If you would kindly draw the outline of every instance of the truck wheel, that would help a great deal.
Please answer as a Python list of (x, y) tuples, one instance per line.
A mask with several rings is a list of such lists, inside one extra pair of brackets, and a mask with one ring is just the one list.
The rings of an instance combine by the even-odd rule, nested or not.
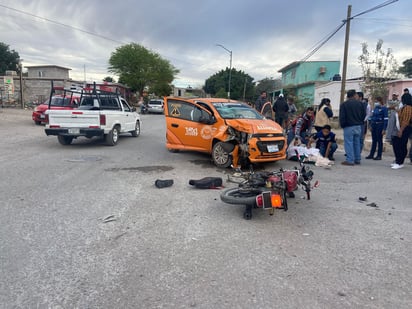
[(223, 168), (227, 168), (231, 165), (232, 161), (230, 154), (225, 150), (222, 142), (218, 142), (213, 146), (212, 153), (212, 157), (213, 161), (217, 167)]
[(137, 119), (135, 126), (135, 130), (130, 132), (133, 137), (138, 137), (140, 134), (140, 123)]
[(116, 145), (119, 137), (119, 127), (117, 126), (115, 126), (105, 137), (106, 144), (110, 146), (112, 146)]
[(60, 144), (63, 145), (70, 145), (72, 143), (73, 137), (69, 136), (60, 136), (60, 135), (57, 137)]

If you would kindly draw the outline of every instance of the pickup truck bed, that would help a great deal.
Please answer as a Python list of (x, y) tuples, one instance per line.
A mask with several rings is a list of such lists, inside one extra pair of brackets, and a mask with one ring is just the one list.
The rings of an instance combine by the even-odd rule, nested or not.
[(110, 95), (103, 95), (97, 96), (96, 94), (93, 96), (84, 96), (81, 101), (79, 109), (73, 110), (47, 110), (46, 115), (46, 124), (45, 131), (46, 135), (53, 135), (58, 137), (58, 141), (64, 145), (68, 145), (75, 139), (79, 137), (85, 137), (90, 138), (96, 136), (105, 137), (106, 143), (113, 146), (117, 143), (119, 134), (124, 133), (130, 133), (136, 138), (140, 133), (140, 116), (133, 107), (132, 109), (124, 99), (118, 96)]

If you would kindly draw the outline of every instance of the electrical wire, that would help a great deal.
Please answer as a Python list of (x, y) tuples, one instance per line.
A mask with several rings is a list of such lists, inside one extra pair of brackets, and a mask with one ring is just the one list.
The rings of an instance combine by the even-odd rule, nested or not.
[(21, 10), (17, 9), (1, 4), (0, 3), (0, 7), (2, 7), (19, 13), (33, 17), (39, 19), (68, 28), (88, 34), (94, 36), (114, 42), (120, 44), (127, 44), (125, 43), (93, 32), (76, 27), (66, 24), (40, 16)]
[[(324, 39), (320, 41), (317, 46), (312, 49), (307, 55), (300, 60), (300, 62), (304, 62), (306, 61), (312, 56), (323, 46), (344, 26), (345, 26), (348, 21), (348, 19), (344, 19), (341, 24)], [(365, 14), (373, 11), (391, 4), (400, 0), (388, 0), (383, 3), (372, 8), (357, 14), (349, 18), (350, 20)]]

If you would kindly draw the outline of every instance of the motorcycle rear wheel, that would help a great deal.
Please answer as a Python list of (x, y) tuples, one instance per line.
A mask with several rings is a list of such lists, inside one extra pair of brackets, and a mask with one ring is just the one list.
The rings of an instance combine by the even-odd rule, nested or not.
[(256, 196), (262, 193), (262, 189), (256, 188), (252, 188), (248, 189), (240, 188), (236, 187), (238, 188), (230, 188), (223, 191), (220, 195), (221, 200), (226, 203), (230, 204), (251, 205), (255, 204), (256, 200)]

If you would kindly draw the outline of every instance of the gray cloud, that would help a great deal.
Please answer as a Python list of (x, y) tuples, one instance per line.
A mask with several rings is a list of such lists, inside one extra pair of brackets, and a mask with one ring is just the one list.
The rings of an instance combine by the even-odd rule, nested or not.
[[(44, 0), (36, 1), (0, 1), (0, 5), (27, 12), (46, 19), (41, 19), (0, 6), (0, 30), (2, 34), (2, 41), (18, 52), (24, 60), (23, 65), (54, 64), (72, 68), (71, 77), (83, 79), (85, 67), (88, 80), (99, 80), (107, 75), (108, 59), (118, 46), (132, 42), (138, 43), (160, 54), (180, 70), (178, 83), (202, 85), (206, 78), (229, 65), (229, 54), (214, 44), (219, 43), (233, 51), (233, 67), (246, 72), (257, 80), (278, 75), (277, 71), (291, 62), (302, 59), (314, 45), (336, 28), (345, 19), (349, 1), (318, 0), (314, 1), (299, 0), (281, 1), (271, 0), (239, 1), (207, 0), (203, 1), (183, 0), (98, 1), (94, 0), (65, 2)], [(358, 76), (360, 71), (357, 59), (361, 52), (361, 42), (368, 42), (371, 47), (380, 39), (384, 39), (384, 47), (392, 49), (399, 63), (412, 56), (409, 42), (403, 38), (410, 34), (412, 23), (403, 17), (403, 12), (410, 11), (409, 4), (402, 0), (352, 20), (348, 77)], [(343, 60), (344, 28), (314, 55), (308, 60)], [(381, 4), (384, 0), (367, 0), (352, 6), (352, 15)], [(71, 28), (72, 27), (100, 35), (93, 35)]]

